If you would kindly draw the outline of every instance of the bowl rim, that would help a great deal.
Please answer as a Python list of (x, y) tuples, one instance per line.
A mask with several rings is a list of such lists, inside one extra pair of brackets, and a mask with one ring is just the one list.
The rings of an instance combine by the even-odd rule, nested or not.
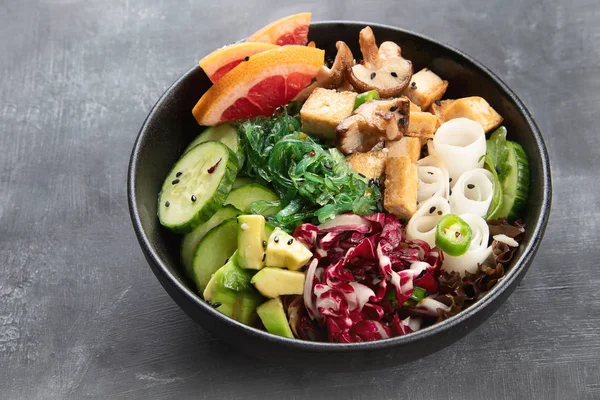
[(530, 128), (537, 148), (540, 154), (540, 166), (542, 173), (541, 185), (543, 194), (540, 204), (540, 217), (533, 226), (529, 227), (532, 231), (532, 238), (521, 255), (514, 263), (508, 273), (481, 299), (465, 310), (446, 320), (409, 334), (374, 341), (355, 343), (340, 343), (318, 342), (287, 338), (271, 334), (265, 331), (245, 325), (220, 313), (207, 304), (170, 271), (157, 253), (142, 226), (135, 191), (136, 183), (135, 174), (140, 156), (140, 150), (148, 125), (170, 94), (172, 90), (200, 69), (197, 64), (169, 86), (154, 105), (142, 124), (131, 153), (127, 178), (128, 205), (135, 233), (145, 255), (153, 261), (149, 263), (155, 275), (165, 279), (191, 302), (233, 328), (241, 329), (245, 334), (284, 346), (303, 350), (337, 352), (368, 350), (374, 350), (410, 344), (427, 338), (448, 330), (470, 318), (493, 302), (518, 279), (522, 271), (531, 261), (538, 249), (550, 215), (552, 193), (551, 174), (547, 150), (539, 129), (526, 107), (513, 91), (497, 76), (479, 61), (452, 46), (418, 33), (390, 25), (359, 21), (328, 20), (324, 21), (311, 22), (311, 26), (344, 25), (351, 25), (359, 27), (369, 26), (376, 28), (392, 30), (444, 48), (468, 63), (491, 79), (494, 84), (499, 87), (516, 106)]

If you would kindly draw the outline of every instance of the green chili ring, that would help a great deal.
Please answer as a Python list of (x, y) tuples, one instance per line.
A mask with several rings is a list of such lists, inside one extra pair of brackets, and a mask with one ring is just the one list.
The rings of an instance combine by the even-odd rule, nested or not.
[(455, 214), (447, 214), (439, 220), (436, 229), (435, 245), (450, 256), (460, 256), (467, 252), (471, 243), (472, 237), (472, 231), (468, 223)]

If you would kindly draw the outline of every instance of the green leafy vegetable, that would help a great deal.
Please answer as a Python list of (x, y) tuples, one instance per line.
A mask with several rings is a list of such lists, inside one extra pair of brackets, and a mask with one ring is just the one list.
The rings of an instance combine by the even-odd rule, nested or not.
[(485, 220), (489, 220), (499, 218), (500, 213), (502, 212), (503, 200), (503, 190), (501, 182), (498, 175), (497, 170), (492, 161), (491, 156), (485, 155), (483, 157), (485, 161), (485, 168), (491, 172), (493, 176), (492, 185), (493, 183), (493, 192), (492, 201), (489, 208), (487, 213), (484, 217)]
[(486, 144), (486, 153), (490, 158), (496, 172), (500, 181), (503, 182), (510, 169), (510, 165), (508, 164), (509, 152), (506, 139), (507, 131), (505, 127), (501, 126), (492, 133)]
[(350, 168), (343, 155), (336, 148), (327, 148), (300, 131), (300, 120), (289, 114), (287, 110), (267, 118), (263, 117), (243, 122), (239, 127), (240, 136), (246, 159), (243, 171), (246, 175), (272, 187), (281, 199), (278, 205), (269, 202), (256, 202), (252, 204), (252, 210), (257, 212), (279, 205), (282, 210), (268, 219), (271, 223), (289, 231), (293, 230), (301, 221), (316, 217), (320, 223), (341, 213), (350, 212), (357, 214), (367, 214), (375, 212), (377, 203), (381, 198), (381, 193), (376, 186), (369, 187), (366, 180)]

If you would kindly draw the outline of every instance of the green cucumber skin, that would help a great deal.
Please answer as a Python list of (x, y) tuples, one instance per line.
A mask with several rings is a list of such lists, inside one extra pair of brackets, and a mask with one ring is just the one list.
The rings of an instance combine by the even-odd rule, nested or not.
[(226, 264), (226, 260), (231, 257), (237, 248), (237, 239), (238, 225), (237, 218), (231, 218), (216, 226), (208, 232), (200, 242), (197, 247), (194, 255), (192, 273), (199, 293), (203, 293), (212, 275), (220, 268)]
[[(163, 193), (161, 188), (157, 207), (159, 220), (162, 225), (174, 232), (179, 233), (188, 233), (192, 231), (197, 227), (210, 219), (223, 204), (227, 198), (234, 182), (237, 176), (238, 168), (238, 160), (235, 154), (230, 148), (218, 141), (208, 141), (194, 147), (193, 151), (201, 151), (203, 146), (211, 144), (216, 144), (226, 150), (227, 157), (225, 170), (216, 191), (213, 194), (205, 203), (203, 207), (199, 209), (193, 217), (181, 224), (171, 224), (163, 219), (160, 212), (163, 201), (162, 198)], [(182, 156), (175, 164), (167, 176), (167, 180), (175, 170), (176, 171), (180, 160), (187, 155), (192, 153), (192, 150)]]
[(527, 157), (521, 145), (515, 142), (507, 141), (506, 144), (510, 152), (508, 160), (511, 170), (502, 182), (503, 194), (503, 202), (502, 209), (498, 216), (500, 218), (504, 217), (511, 221), (513, 221), (519, 218), (527, 202), (529, 187), (529, 166)]
[[(193, 262), (195, 251), (203, 237), (213, 228), (226, 220), (242, 214), (242, 212), (230, 205), (226, 205), (220, 209), (206, 222), (184, 236), (181, 243), (181, 261), (185, 273), (188, 278), (193, 280)], [(207, 227), (208, 223), (212, 225)]]
[(527, 202), (529, 192), (530, 176), (528, 159), (521, 145), (515, 142), (508, 142), (508, 144), (515, 154), (517, 165), (521, 167), (518, 168), (517, 183), (514, 203), (508, 214), (508, 220), (515, 220), (519, 218)]
[[(207, 141), (213, 141), (211, 140), (219, 141), (228, 146), (228, 137), (222, 137), (228, 134), (235, 135), (237, 146), (234, 148), (230, 147), (236, 155), (238, 159), (238, 166), (240, 171), (245, 161), (245, 155), (242, 149), (237, 128), (227, 123), (222, 124), (222, 125), (214, 127), (209, 127), (197, 136), (186, 148), (182, 154), (186, 153), (196, 146)], [(214, 134), (216, 129), (222, 129), (216, 135)], [(215, 138), (206, 139), (207, 137), (211, 137), (215, 136)], [(217, 137), (221, 136), (221, 138)]]
[(270, 201), (274, 201), (279, 200), (279, 197), (271, 190), (257, 183), (246, 184), (231, 191), (230, 194), (226, 200), (225, 204), (231, 204), (245, 213), (250, 213), (250, 204), (255, 201), (263, 200)]

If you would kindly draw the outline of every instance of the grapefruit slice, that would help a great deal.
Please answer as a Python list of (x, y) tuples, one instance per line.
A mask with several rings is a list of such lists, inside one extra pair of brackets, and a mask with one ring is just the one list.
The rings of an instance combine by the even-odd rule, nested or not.
[(301, 13), (282, 18), (267, 25), (250, 36), (246, 41), (249, 42), (261, 42), (270, 43), (282, 46), (295, 44), (298, 45), (306, 45), (311, 17), (311, 13)]
[(237, 43), (223, 47), (211, 53), (198, 62), (200, 66), (205, 72), (211, 81), (215, 83), (220, 79), (228, 72), (242, 62), (245, 58), (264, 51), (278, 47), (270, 43), (250, 42)]
[(251, 118), (262, 115), (267, 116), (271, 115), (278, 106), (285, 105), (297, 95), (303, 88), (309, 85), (324, 63), (324, 50), (302, 46), (291, 45), (279, 47), (256, 54), (247, 61), (240, 64), (224, 76), (209, 89), (196, 104), (192, 112), (199, 124), (211, 126), (226, 121)]

